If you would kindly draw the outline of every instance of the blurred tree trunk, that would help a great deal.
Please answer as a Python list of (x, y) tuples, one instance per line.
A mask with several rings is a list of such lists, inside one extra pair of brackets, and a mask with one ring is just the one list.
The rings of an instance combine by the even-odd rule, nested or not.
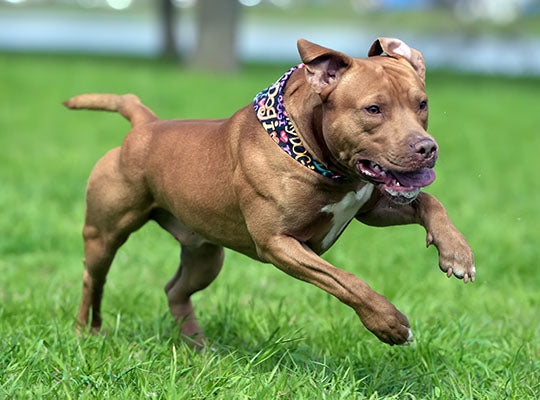
[(162, 51), (162, 56), (169, 59), (174, 59), (178, 58), (178, 54), (176, 46), (175, 31), (176, 18), (175, 17), (175, 7), (172, 0), (159, 0), (160, 16), (162, 31), (163, 44)]
[(455, 5), (456, 1), (454, 0), (435, 0), (434, 2), (435, 6), (447, 9), (452, 9)]
[(193, 62), (193, 67), (222, 72), (230, 72), (235, 71), (238, 67), (238, 60), (236, 48), (237, 30), (240, 7), (238, 0), (197, 0), (198, 47)]

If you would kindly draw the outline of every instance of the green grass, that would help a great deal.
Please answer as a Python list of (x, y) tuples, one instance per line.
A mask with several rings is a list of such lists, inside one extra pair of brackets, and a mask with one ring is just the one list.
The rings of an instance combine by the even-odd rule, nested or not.
[(134, 92), (162, 117), (221, 117), (230, 115), (285, 70), (287, 66), (249, 66), (239, 75), (228, 77), (185, 71), (174, 65), (136, 59), (113, 59), (71, 56), (0, 54), (0, 398), (27, 398), (332, 399), (531, 399), (540, 397), (540, 285), (538, 240), (540, 236), (538, 153), (540, 147), (539, 80), (467, 76), (435, 71), (428, 75), (431, 113), (430, 130), (442, 147), (437, 180), (428, 190), (440, 199), (474, 248), (478, 273), (475, 285), (447, 278), (438, 270), (436, 249), (424, 249), (424, 230), (417, 226), (376, 229), (353, 223), (325, 258), (365, 279), (374, 289), (386, 295), (410, 319), (416, 339), (414, 347), (388, 347), (365, 330), (353, 311), (321, 290), (291, 278), (274, 268), (229, 251), (221, 276), (209, 288), (194, 297), (196, 312), (216, 350), (193, 354), (182, 342), (167, 309), (163, 286), (176, 269), (179, 250), (174, 240), (152, 223), (137, 232), (120, 251), (109, 274), (103, 305), (106, 336), (76, 336), (73, 326), (80, 296), (83, 257), (81, 236), (85, 183), (92, 166), (107, 150), (120, 144), (129, 126), (118, 114), (65, 110), (59, 103), (75, 94), (87, 92)]

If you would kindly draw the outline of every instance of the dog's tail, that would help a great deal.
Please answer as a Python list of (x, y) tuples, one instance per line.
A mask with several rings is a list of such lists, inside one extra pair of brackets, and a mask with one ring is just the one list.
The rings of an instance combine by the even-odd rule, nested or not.
[(68, 109), (85, 109), (102, 110), (118, 112), (123, 116), (130, 121), (133, 127), (151, 122), (159, 119), (149, 108), (144, 105), (136, 95), (130, 94), (121, 95), (111, 94), (83, 94), (71, 98), (63, 103)]

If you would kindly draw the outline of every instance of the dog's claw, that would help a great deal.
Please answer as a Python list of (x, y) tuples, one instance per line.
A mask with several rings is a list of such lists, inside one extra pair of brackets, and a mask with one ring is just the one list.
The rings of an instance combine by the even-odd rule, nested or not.
[(409, 328), (407, 328), (408, 332), (408, 336), (405, 342), (397, 345), (401, 346), (410, 346), (414, 341), (414, 337), (411, 329)]
[(467, 273), (466, 272), (464, 276), (463, 280), (464, 278), (464, 283), (467, 284), (469, 279), (469, 277)]
[(446, 274), (449, 279), (452, 275), (452, 271), (453, 273), (452, 267), (449, 267), (447, 271), (447, 274)]
[(409, 327), (408, 332), (407, 344), (410, 344), (414, 342), (414, 337), (411, 329)]
[(426, 248), (433, 244), (433, 235), (431, 233), (427, 233), (426, 238)]

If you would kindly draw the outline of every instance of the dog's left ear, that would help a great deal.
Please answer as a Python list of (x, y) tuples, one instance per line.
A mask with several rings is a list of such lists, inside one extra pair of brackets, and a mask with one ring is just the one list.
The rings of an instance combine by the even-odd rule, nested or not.
[(425, 80), (425, 64), (423, 54), (415, 49), (410, 47), (400, 39), (380, 37), (372, 45), (368, 53), (368, 57), (380, 55), (384, 52), (390, 57), (406, 59), (424, 82)]
[(349, 67), (352, 63), (352, 59), (348, 56), (344, 54), (318, 45), (303, 39), (299, 39), (297, 43), (298, 50), (305, 67), (306, 78), (313, 90), (321, 96), (324, 100), (335, 87), (343, 74)]

